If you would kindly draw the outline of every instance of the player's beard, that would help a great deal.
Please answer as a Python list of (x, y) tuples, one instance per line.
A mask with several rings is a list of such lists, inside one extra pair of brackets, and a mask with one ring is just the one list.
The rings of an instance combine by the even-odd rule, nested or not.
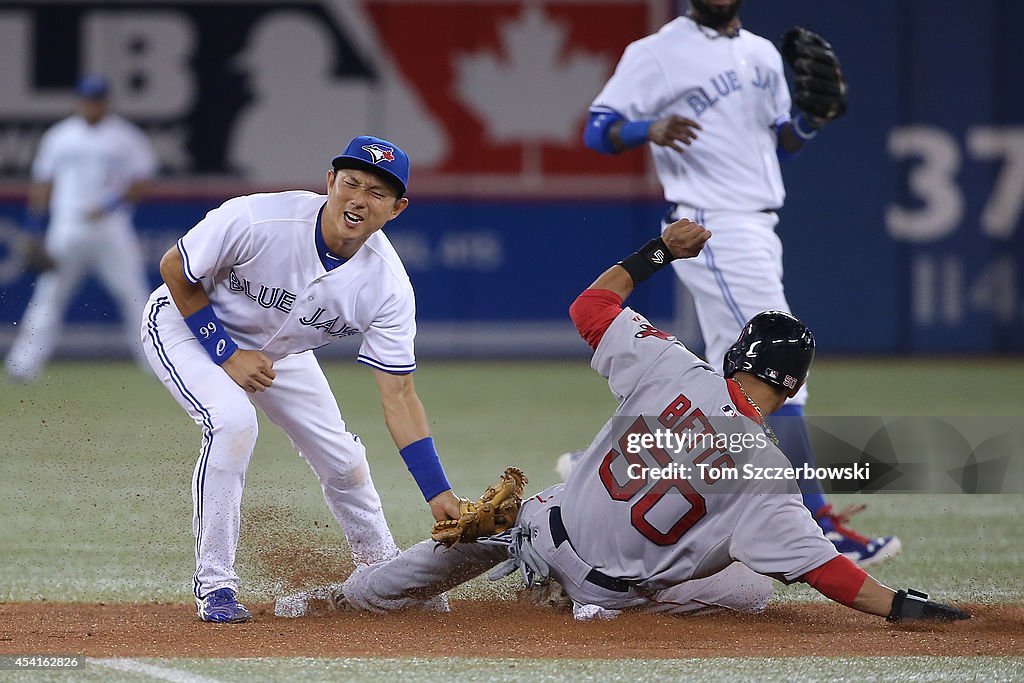
[(717, 30), (724, 29), (736, 18), (743, 0), (737, 0), (728, 6), (713, 5), (705, 0), (690, 0), (691, 10), (694, 19), (699, 23)]

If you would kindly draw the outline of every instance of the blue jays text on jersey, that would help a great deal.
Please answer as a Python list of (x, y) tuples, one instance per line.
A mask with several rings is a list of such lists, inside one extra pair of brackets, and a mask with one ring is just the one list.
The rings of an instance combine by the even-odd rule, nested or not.
[[(739, 75), (734, 69), (729, 69), (712, 77), (709, 88), (698, 87), (687, 93), (684, 97), (696, 116), (700, 117), (704, 112), (718, 103), (721, 99), (743, 88)], [(751, 86), (773, 93), (778, 86), (779, 78), (775, 72), (765, 67), (754, 66), (754, 78), (750, 81)]]
[[(239, 278), (232, 268), (229, 274), (229, 291), (241, 293), (265, 309), (275, 308), (285, 313), (290, 313), (297, 295), (281, 287), (270, 287), (262, 283), (252, 283), (246, 277)], [(325, 318), (326, 308), (318, 307), (315, 313), (297, 320), (300, 324), (323, 330), (326, 335), (339, 338), (359, 333), (358, 329), (343, 323), (339, 329), (333, 329), (339, 320), (340, 316), (329, 317)], [(258, 284), (258, 293), (253, 292)]]

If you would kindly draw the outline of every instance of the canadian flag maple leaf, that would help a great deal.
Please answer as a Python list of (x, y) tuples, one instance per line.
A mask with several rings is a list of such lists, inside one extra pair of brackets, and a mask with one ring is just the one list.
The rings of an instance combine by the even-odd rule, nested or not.
[(580, 137), (578, 122), (609, 73), (609, 60), (602, 55), (575, 48), (563, 56), (568, 30), (564, 24), (550, 18), (539, 8), (531, 5), (515, 20), (505, 22), (499, 29), (504, 57), (487, 50), (454, 57), (457, 93), (461, 100), (484, 120), (490, 138), (499, 143), (522, 142), (553, 142), (566, 145), (576, 145)]

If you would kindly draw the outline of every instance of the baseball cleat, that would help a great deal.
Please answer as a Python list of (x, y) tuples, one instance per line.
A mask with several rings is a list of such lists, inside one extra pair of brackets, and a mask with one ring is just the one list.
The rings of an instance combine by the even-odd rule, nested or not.
[(814, 515), (817, 520), (829, 520), (834, 530), (825, 533), (826, 538), (833, 542), (839, 552), (861, 567), (865, 567), (880, 563), (898, 555), (902, 550), (902, 543), (897, 536), (885, 536), (870, 538), (854, 531), (846, 526), (852, 516), (864, 510), (866, 506), (862, 504), (849, 506), (838, 512), (832, 512), (832, 504), (826, 504)]
[(236, 592), (229, 588), (222, 588), (211, 592), (204, 597), (196, 599), (197, 611), (199, 617), (202, 621), (220, 623), (238, 623), (247, 621), (252, 618), (250, 611), (236, 600)]
[(275, 601), (275, 608), (274, 613), (276, 617), (295, 618), (309, 616), (323, 616), (329, 612), (348, 608), (348, 604), (341, 591), (341, 584), (332, 584), (317, 587), (286, 596), (278, 597)]
[(900, 554), (902, 547), (900, 539), (895, 536), (887, 536), (871, 539), (865, 538), (865, 543), (845, 536), (837, 532), (830, 532), (825, 535), (836, 547), (838, 551), (861, 567), (866, 567), (883, 562)]
[[(280, 597), (275, 600), (275, 616), (287, 618), (310, 617), (322, 617), (333, 611), (353, 611), (359, 609), (345, 597), (341, 583), (312, 588), (298, 593)], [(428, 612), (443, 613), (452, 612), (446, 592), (436, 596), (424, 599), (420, 604), (421, 609)]]
[(619, 610), (608, 609), (597, 605), (580, 603), (573, 600), (572, 606), (574, 619), (580, 621), (611, 620), (616, 618), (623, 612)]
[(451, 609), (447, 594), (448, 593), (443, 593), (432, 598), (425, 600), (423, 606), (423, 610), (428, 612), (443, 613), (450, 613)]

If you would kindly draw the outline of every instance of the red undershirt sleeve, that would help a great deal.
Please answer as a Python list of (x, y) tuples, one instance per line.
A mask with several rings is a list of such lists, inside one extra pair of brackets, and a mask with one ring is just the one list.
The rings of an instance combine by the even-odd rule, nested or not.
[(599, 289), (587, 289), (578, 296), (569, 309), (569, 314), (580, 335), (592, 348), (596, 350), (605, 332), (609, 326), (622, 310), (623, 298), (609, 290)]
[(827, 597), (846, 606), (850, 606), (853, 602), (867, 577), (867, 573), (848, 558), (841, 555), (806, 573), (800, 580), (814, 588)]

